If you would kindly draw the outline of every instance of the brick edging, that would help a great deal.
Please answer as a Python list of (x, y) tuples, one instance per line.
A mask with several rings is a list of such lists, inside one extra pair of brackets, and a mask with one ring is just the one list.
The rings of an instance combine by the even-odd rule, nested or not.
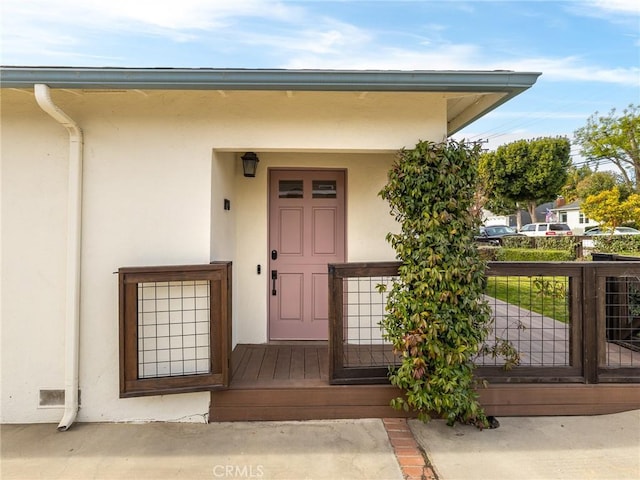
[(425, 454), (420, 448), (413, 435), (405, 418), (384, 418), (382, 420), (405, 480), (437, 480), (437, 477), (425, 458)]

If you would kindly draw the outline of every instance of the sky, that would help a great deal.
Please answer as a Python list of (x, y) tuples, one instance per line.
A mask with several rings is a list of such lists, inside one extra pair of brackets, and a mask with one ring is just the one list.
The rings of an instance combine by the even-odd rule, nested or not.
[[(0, 5), (0, 64), (7, 66), (275, 68), (300, 69), (449, 70), (508, 70), (543, 73), (534, 86), (458, 133), (455, 138), (486, 141), (488, 149), (523, 138), (560, 135), (569, 137), (595, 113), (621, 112), (628, 104), (640, 104), (640, 0), (493, 1), (434, 0), (279, 0), (1, 0)], [(583, 161), (574, 150), (574, 162)]]

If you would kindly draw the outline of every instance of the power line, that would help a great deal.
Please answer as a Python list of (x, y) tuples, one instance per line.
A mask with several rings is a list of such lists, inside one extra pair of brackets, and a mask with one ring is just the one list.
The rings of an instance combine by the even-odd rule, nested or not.
[[(513, 134), (515, 129), (524, 127), (528, 127), (549, 120), (558, 114), (569, 113), (577, 107), (581, 106), (585, 102), (573, 101), (562, 104), (561, 108), (553, 109), (550, 111), (535, 111), (530, 114), (534, 118), (523, 116), (522, 120), (508, 121), (504, 122), (493, 127), (478, 134), (471, 136), (470, 140), (477, 138), (495, 139), (503, 135)], [(605, 93), (601, 92), (598, 98), (591, 97), (590, 103), (599, 102), (605, 99)], [(584, 121), (586, 121), (593, 113), (585, 115)]]

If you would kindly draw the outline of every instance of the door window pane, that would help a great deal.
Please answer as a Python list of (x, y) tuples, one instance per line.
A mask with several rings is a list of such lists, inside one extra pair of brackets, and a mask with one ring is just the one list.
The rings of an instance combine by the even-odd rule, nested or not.
[(279, 180), (279, 198), (303, 198), (303, 180)]
[(336, 198), (336, 180), (313, 180), (312, 184), (313, 188), (312, 198)]

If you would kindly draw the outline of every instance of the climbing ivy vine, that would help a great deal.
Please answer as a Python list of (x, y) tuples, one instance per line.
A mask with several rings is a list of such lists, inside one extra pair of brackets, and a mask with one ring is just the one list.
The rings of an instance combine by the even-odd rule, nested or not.
[(485, 265), (480, 258), (473, 238), (480, 221), (472, 212), (477, 179), (477, 163), (480, 151), (479, 145), (449, 140), (442, 143), (420, 142), (411, 150), (401, 150), (390, 171), (387, 184), (379, 195), (389, 202), (392, 214), (401, 223), (401, 232), (386, 235), (401, 262), (399, 277), (389, 292), (386, 314), (382, 322), (384, 335), (401, 357), (401, 364), (389, 371), (390, 382), (404, 391), (404, 395), (391, 401), (394, 408), (415, 411), (424, 422), (433, 414), (445, 418), (450, 426), (456, 422), (472, 423), (482, 428), (489, 425), (478, 399), (473, 372), (473, 362), (490, 330), (491, 318), (490, 308), (482, 296), (486, 286)]

